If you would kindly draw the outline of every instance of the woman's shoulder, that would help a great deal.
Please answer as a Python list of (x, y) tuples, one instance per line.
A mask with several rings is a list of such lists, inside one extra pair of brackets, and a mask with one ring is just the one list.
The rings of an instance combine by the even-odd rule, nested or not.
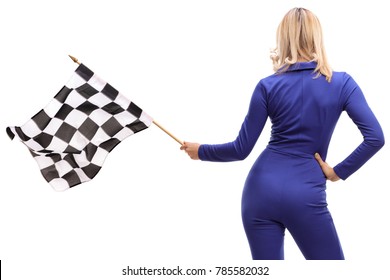
[(281, 79), (281, 75), (284, 75), (279, 73), (274, 73), (260, 79), (258, 84), (267, 85), (273, 84)]
[[(294, 80), (294, 78), (290, 77), (289, 73), (274, 73), (260, 79), (257, 85), (257, 87), (261, 86), (268, 89), (273, 88), (278, 85), (282, 84), (287, 83), (291, 80)], [(336, 85), (336, 84), (340, 85), (349, 84), (356, 84), (355, 80), (354, 80), (350, 74), (345, 71), (332, 71), (332, 73), (331, 84)], [(317, 77), (313, 76), (310, 78), (316, 80), (318, 79), (322, 81), (323, 82), (325, 82), (325, 77), (321, 75), (321, 77)], [(295, 76), (296, 80), (297, 76)], [(327, 80), (326, 83), (328, 83)]]
[(337, 71), (333, 70), (332, 73), (332, 78), (343, 78), (350, 77), (350, 76), (347, 72), (343, 71)]
[(349, 83), (356, 84), (355, 80), (354, 80), (350, 74), (344, 71), (333, 71), (332, 74), (332, 81), (335, 82), (339, 82), (345, 84), (345, 83)]

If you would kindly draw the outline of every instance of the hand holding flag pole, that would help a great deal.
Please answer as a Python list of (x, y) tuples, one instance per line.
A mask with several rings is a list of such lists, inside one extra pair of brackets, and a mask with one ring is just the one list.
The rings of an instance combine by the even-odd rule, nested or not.
[[(184, 142), (179, 139), (176, 137), (170, 132), (158, 123), (157, 121), (153, 120), (152, 122), (159, 128), (172, 138), (177, 142), (182, 145), (184, 145)], [(80, 64), (80, 63), (77, 58), (74, 57), (70, 55), (69, 56), (72, 60), (74, 62), (78, 64)]]

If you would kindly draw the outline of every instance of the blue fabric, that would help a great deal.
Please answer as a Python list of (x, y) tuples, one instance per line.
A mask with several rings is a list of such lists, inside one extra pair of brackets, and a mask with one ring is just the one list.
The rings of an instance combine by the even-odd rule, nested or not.
[(316, 66), (316, 62), (303, 62), (292, 65), (286, 72), (274, 74), (261, 80), (256, 87), (252, 96), (247, 114), (237, 137), (234, 141), (223, 144), (202, 144), (199, 149), (199, 158), (204, 161), (226, 162), (245, 159), (251, 152), (268, 118), (273, 123), (270, 141), (249, 172), (244, 188), (242, 202), (243, 221), (254, 259), (282, 259), (284, 228), (288, 229), (307, 259), (343, 259), (342, 251), (332, 219), (327, 207), (325, 190), (326, 186), (326, 179), (314, 157), (316, 151), (326, 160), (328, 148), (335, 126), (342, 112), (346, 111), (363, 136), (363, 142), (346, 158), (334, 167), (336, 173), (343, 181), (356, 171), (384, 145), (384, 136), (380, 125), (367, 103), (361, 90), (351, 76), (344, 72), (334, 72), (330, 83), (322, 76), (317, 77), (313, 72)]

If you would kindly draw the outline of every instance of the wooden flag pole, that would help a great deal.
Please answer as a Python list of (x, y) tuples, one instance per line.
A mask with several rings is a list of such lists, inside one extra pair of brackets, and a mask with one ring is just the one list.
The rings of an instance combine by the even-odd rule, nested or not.
[(80, 65), (80, 63), (77, 58), (74, 57), (70, 55), (69, 56), (72, 60), (74, 62)]
[(157, 122), (154, 120), (153, 119), (153, 123), (163, 131), (171, 137), (180, 144), (183, 145), (184, 145), (184, 142), (180, 140), (167, 130), (163, 127)]
[[(170, 132), (162, 126), (157, 122), (155, 120), (151, 121), (159, 128), (167, 134), (177, 142), (182, 145), (184, 145), (184, 142), (179, 139), (176, 137)], [(77, 58), (74, 57), (70, 55), (69, 56), (72, 60), (74, 62), (80, 65), (80, 63)]]

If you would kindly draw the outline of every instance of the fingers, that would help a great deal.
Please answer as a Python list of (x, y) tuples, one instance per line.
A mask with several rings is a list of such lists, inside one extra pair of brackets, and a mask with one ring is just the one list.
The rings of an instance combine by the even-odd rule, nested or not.
[(184, 141), (183, 140), (183, 144), (180, 148), (180, 150), (186, 150), (187, 146), (188, 147), (186, 142)]
[(187, 153), (190, 158), (195, 160), (199, 159), (198, 155), (198, 151), (200, 143), (199, 145), (198, 143), (186, 142), (184, 140), (182, 147), (181, 145), (180, 150), (182, 150)]
[(183, 141), (183, 144), (180, 148), (180, 150), (182, 150), (188, 153), (189, 148), (190, 150), (191, 144), (191, 143)]
[(189, 155), (190, 155), (189, 152), (191, 150), (190, 147), (191, 143), (190, 143), (183, 141), (183, 144), (180, 148), (180, 150), (182, 150)]
[(326, 163), (322, 160), (322, 159), (319, 153), (315, 153), (315, 155), (314, 155), (316, 160), (317, 160), (321, 167), (322, 166)]
[(315, 153), (315, 158), (319, 164), (326, 178), (331, 181), (334, 182), (340, 179), (336, 173), (335, 174), (334, 169), (325, 162), (324, 162), (319, 154), (320, 153)]

